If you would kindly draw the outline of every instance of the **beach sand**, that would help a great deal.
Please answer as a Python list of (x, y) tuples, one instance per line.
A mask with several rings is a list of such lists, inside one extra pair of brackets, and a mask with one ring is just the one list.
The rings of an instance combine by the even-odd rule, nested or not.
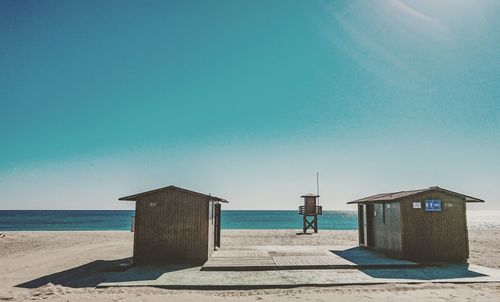
[[(117, 288), (97, 289), (93, 288), (102, 281), (102, 274), (114, 267), (119, 260), (131, 257), (133, 238), (131, 232), (6, 232), (5, 238), (0, 238), (0, 301), (50, 300), (59, 301), (230, 301), (333, 301), (500, 301), (500, 283), (468, 284), (442, 284), (345, 286), (335, 287), (251, 290), (211, 291), (170, 290), (154, 288)], [(325, 231), (312, 235), (296, 235), (296, 230), (222, 230), (222, 244), (226, 246), (239, 245), (357, 245), (357, 231)], [(470, 262), (476, 264), (500, 269), (500, 229), (469, 231), (470, 247)]]

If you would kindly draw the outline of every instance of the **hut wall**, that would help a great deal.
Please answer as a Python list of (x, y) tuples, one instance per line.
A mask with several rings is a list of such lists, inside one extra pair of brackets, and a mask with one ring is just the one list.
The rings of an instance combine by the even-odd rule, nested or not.
[[(400, 255), (402, 250), (400, 214), (400, 205), (396, 201), (391, 203), (382, 203), (374, 204), (374, 216), (368, 220), (371, 224), (367, 226), (372, 230), (368, 233), (373, 237), (369, 241), (375, 249), (381, 250), (389, 254)], [(384, 217), (384, 206), (385, 208), (385, 220)]]
[[(431, 260), (454, 261), (460, 262), (465, 261), (468, 257), (469, 250), (466, 217), (466, 204), (463, 198), (438, 191), (433, 191), (405, 198), (401, 200), (403, 247), (403, 251), (404, 257), (410, 259)], [(426, 212), (424, 203), (425, 199), (441, 199), (442, 212)], [(421, 202), (421, 209), (413, 208), (413, 202)]]
[(316, 197), (311, 197), (307, 196), (309, 197), (305, 197), (305, 200), (306, 214), (311, 215), (315, 215), (316, 213)]
[(139, 263), (204, 263), (208, 258), (208, 239), (207, 206), (209, 202), (203, 197), (176, 190), (170, 190), (145, 196), (136, 202), (136, 220), (134, 238), (134, 262)]

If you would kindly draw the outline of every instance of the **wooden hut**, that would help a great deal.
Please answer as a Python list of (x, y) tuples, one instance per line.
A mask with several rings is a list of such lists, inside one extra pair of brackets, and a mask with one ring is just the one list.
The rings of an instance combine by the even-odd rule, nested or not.
[(172, 264), (186, 263), (193, 264), (203, 264), (210, 256), (216, 247), (220, 246), (220, 225), (221, 203), (228, 202), (221, 198), (192, 191), (174, 186), (166, 187), (120, 198), (119, 200), (136, 201), (133, 258), (135, 264), (155, 263)]
[(412, 260), (444, 261), (451, 262), (463, 262), (468, 259), (469, 253), (468, 235), (466, 217), (466, 202), (484, 202), (483, 200), (462, 194), (443, 189), (436, 186), (424, 189), (379, 194), (356, 200), (347, 204), (358, 204), (358, 216), (359, 244), (366, 247), (382, 251), (400, 258)]

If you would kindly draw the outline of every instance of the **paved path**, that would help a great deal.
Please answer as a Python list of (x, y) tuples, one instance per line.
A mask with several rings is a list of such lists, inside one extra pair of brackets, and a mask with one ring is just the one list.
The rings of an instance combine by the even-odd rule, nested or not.
[(367, 269), (363, 270), (353, 269), (292, 270), (256, 271), (201, 271), (201, 267), (184, 268), (180, 267), (150, 267), (146, 266), (140, 267), (134, 267), (124, 272), (109, 274), (107, 282), (101, 283), (97, 287), (114, 287), (149, 286), (176, 289), (250, 289), (273, 288), (285, 288), (307, 286), (331, 286), (377, 284), (390, 283), (403, 283), (407, 284), (418, 283), (463, 283), (500, 282), (500, 270), (472, 265), (453, 265), (446, 267), (435, 267), (404, 269)]
[(358, 247), (325, 246), (233, 246), (231, 248), (215, 251), (212, 256), (202, 267), (202, 271), (234, 271), (257, 270), (278, 270), (301, 269), (342, 269), (365, 268), (398, 268), (419, 266), (420, 264), (414, 262), (390, 258), (382, 254)]
[(396, 283), (424, 283), (428, 282), (457, 283), (500, 282), (500, 270), (474, 265), (463, 264), (442, 266), (423, 266), (413, 262), (389, 258), (381, 254), (359, 248), (332, 246), (261, 246), (239, 247), (234, 246), (217, 251), (210, 260), (202, 267), (162, 266), (136, 266), (122, 272), (109, 272), (105, 274), (106, 282), (101, 283), (97, 287), (146, 286), (185, 289), (234, 289), (279, 288), (306, 286), (328, 286)]

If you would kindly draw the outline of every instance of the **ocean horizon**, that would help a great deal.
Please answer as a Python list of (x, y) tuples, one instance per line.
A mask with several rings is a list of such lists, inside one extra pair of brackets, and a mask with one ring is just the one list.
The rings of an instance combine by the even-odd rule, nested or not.
[[(131, 219), (135, 212), (134, 210), (0, 210), (0, 231), (121, 231), (131, 230)], [(294, 210), (222, 210), (221, 229), (302, 229), (302, 217)], [(318, 224), (320, 230), (357, 230), (357, 211), (324, 211), (320, 217)], [(485, 229), (500, 228), (500, 211), (468, 211), (468, 229)]]

